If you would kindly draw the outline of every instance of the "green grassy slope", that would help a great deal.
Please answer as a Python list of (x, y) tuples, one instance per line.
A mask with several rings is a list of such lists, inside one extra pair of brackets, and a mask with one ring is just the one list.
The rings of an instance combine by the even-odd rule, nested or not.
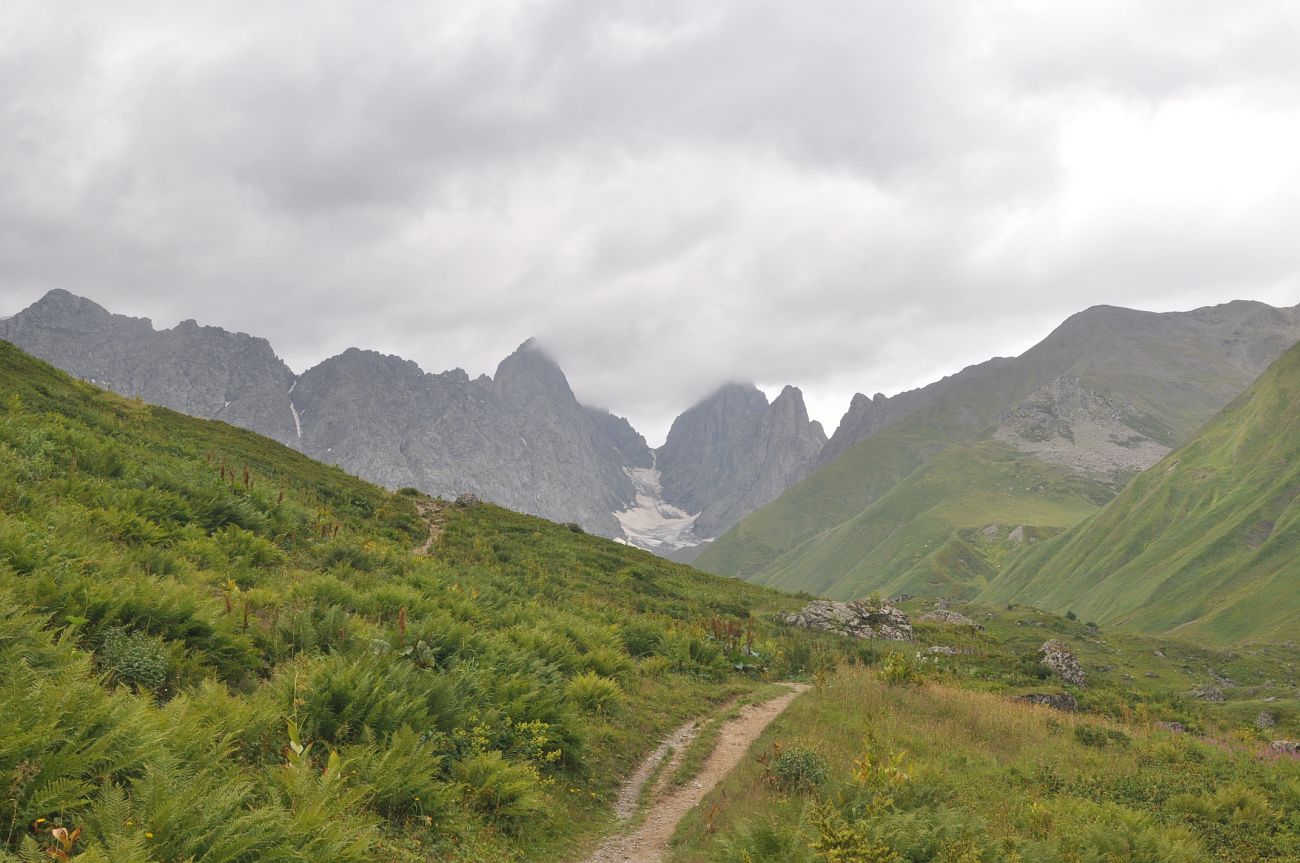
[(701, 803), (677, 831), (670, 863), (820, 863), (827, 860), (933, 863), (1078, 863), (1084, 861), (1127, 863), (1290, 863), (1300, 856), (1300, 759), (1267, 760), (1236, 746), (1163, 731), (1144, 723), (1118, 722), (1067, 714), (953, 687), (947, 680), (916, 686), (892, 686), (867, 669), (847, 667), (796, 703), (767, 730), (748, 759)]
[(981, 600), (1002, 601), (1010, 598), (1058, 610), (1070, 608), (1097, 621), (1123, 623), (1151, 632), (1169, 632), (1225, 644), (1249, 638), (1295, 639), (1300, 636), (1300, 388), (1300, 349), (1299, 345), (1283, 356), (1234, 402), (1183, 446), (1134, 480), (1124, 492), (1093, 518), (1014, 563), (982, 593)]
[[(932, 458), (851, 519), (796, 546), (754, 578), (760, 583), (806, 590), (835, 598), (862, 597), (872, 590), (887, 595), (906, 593), (960, 597), (976, 594), (997, 571), (1008, 550), (1008, 528), (1027, 525), (1035, 527), (1022, 542), (1069, 527), (1092, 513), (1110, 497), (1108, 489), (995, 442), (953, 446)], [(986, 537), (979, 529), (994, 527)]]
[[(978, 454), (1006, 411), (1061, 375), (1077, 375), (1087, 388), (1131, 406), (1137, 430), (1171, 446), (1183, 440), (1251, 382), (1261, 369), (1294, 341), (1297, 313), (1252, 303), (1235, 303), (1170, 316), (1101, 306), (1076, 315), (1021, 357), (989, 361), (936, 384), (936, 397), (897, 422), (869, 436), (742, 521), (700, 553), (693, 563), (708, 571), (796, 589), (827, 590), (840, 597), (926, 584), (962, 595), (981, 587), (990, 570), (969, 579), (963, 572), (961, 548), (951, 545), (959, 566), (951, 568), (935, 557), (928, 568), (917, 568), (917, 555), (930, 543), (961, 543), (960, 532), (940, 530), (1009, 521), (1046, 532), (1071, 525), (1092, 511), (1078, 499), (1097, 504), (1119, 490), (1092, 485), (1068, 507), (1043, 510), (1042, 494), (1004, 491), (1002, 470), (990, 470), (988, 459)], [(911, 492), (892, 496), (891, 489), (911, 481), (941, 453), (950, 453), (931, 473), (952, 481), (952, 500), (941, 500), (941, 490), (932, 485), (929, 506), (920, 511)], [(885, 528), (902, 525), (924, 511), (941, 515), (901, 534)], [(1040, 470), (1048, 487), (1060, 485), (1059, 474), (1048, 467), (1019, 466), (1018, 471)], [(984, 482), (990, 508), (985, 516), (970, 512)], [(961, 452), (976, 444), (977, 455), (964, 464)], [(1241, 332), (1268, 333), (1244, 340)], [(945, 513), (969, 513), (954, 519)]]
[[(803, 673), (817, 638), (777, 630), (764, 615), (799, 602), (760, 587), (704, 575), (637, 550), (483, 504), (459, 508), (369, 485), (252, 433), (127, 400), (78, 382), (0, 341), (0, 859), (259, 861), (551, 860), (572, 857), (606, 822), (616, 783), (668, 728), (772, 677)], [(756, 657), (741, 652), (735, 635), (753, 626)], [(428, 512), (441, 530), (428, 556), (416, 553), (429, 535)], [(68, 848), (55, 830), (82, 831)]]

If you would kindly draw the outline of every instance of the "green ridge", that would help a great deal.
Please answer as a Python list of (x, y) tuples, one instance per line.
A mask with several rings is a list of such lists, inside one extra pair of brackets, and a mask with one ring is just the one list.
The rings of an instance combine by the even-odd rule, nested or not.
[(1013, 599), (1060, 611), (1068, 609), (1101, 622), (1122, 623), (1147, 632), (1171, 633), (1216, 643), (1233, 643), (1248, 639), (1296, 639), (1300, 634), (1295, 598), (1300, 594), (1300, 344), (1284, 355), (1235, 401), (1184, 445), (1139, 477), (1095, 517), (1014, 562), (979, 597), (993, 603)]

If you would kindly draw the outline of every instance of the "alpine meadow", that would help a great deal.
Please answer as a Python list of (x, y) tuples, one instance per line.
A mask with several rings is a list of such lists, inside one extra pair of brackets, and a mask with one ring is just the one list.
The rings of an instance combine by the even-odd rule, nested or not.
[(568, 0), (189, 0), (185, 3), (5, 1), (0, 13), (0, 863), (1300, 863), (1300, 4), (1265, 0), (572, 2)]

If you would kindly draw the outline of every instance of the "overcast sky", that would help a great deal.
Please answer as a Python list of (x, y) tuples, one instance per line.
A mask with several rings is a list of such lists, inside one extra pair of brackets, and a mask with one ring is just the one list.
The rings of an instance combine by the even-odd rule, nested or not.
[(596, 0), (560, 2), (72, 2), (8, 0), (0, 8), (0, 315), (11, 314), (57, 286), (166, 327), (187, 318), (266, 336), (297, 371), (353, 344), (399, 354), (434, 372), (459, 365), (476, 375), (534, 334), (562, 364), (580, 398), (626, 415), (656, 443), (675, 414), (726, 379), (798, 385), (830, 432), (855, 391), (895, 393), (997, 354), (1018, 354), (1071, 313), (1100, 302), (1167, 311), (1246, 297), (1290, 306), (1300, 302), (1300, 5), (1290, 0), (1019, 2), (924, 0)]

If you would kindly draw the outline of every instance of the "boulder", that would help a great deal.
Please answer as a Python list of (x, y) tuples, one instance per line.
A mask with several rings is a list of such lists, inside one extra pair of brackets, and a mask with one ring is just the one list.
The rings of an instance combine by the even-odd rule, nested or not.
[(944, 625), (967, 626), (979, 629), (984, 629), (981, 625), (966, 616), (954, 611), (943, 609), (937, 609), (921, 616), (918, 622), (931, 622)]
[(1271, 743), (1272, 750), (1283, 753), (1295, 754), (1300, 752), (1300, 743), (1287, 740), (1276, 740)]
[(476, 495), (469, 493), (462, 493), (455, 498), (455, 506), (463, 508), (468, 508), (477, 505), (480, 501)]
[(827, 600), (814, 600), (798, 612), (781, 615), (779, 619), (784, 624), (808, 629), (832, 632), (857, 638), (899, 641), (912, 641), (912, 627), (908, 616), (900, 610), (886, 603), (873, 603), (861, 600), (846, 603)]
[(1044, 705), (1054, 709), (1069, 712), (1075, 712), (1078, 708), (1077, 698), (1068, 693), (1031, 693), (1019, 696), (1019, 701)]
[(1155, 728), (1175, 733), (1185, 733), (1186, 729), (1185, 725), (1180, 722), (1176, 721), (1162, 722), (1155, 722)]
[(1039, 651), (1043, 656), (1042, 662), (1056, 674), (1064, 683), (1081, 686), (1086, 685), (1086, 677), (1077, 657), (1064, 643), (1058, 640), (1053, 639), (1044, 643)]
[(1196, 687), (1193, 691), (1193, 695), (1197, 698), (1204, 701), (1215, 703), (1220, 703), (1225, 701), (1225, 696), (1223, 691), (1220, 687), (1210, 684)]
[(1261, 710), (1258, 714), (1256, 720), (1256, 727), (1262, 730), (1275, 727), (1277, 723), (1276, 715), (1267, 710)]

